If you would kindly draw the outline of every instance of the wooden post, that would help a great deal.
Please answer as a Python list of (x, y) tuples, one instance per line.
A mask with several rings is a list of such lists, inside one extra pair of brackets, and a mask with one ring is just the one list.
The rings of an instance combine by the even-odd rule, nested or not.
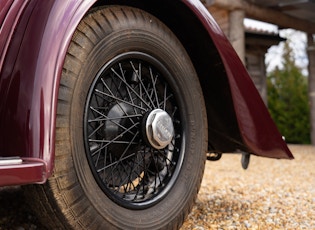
[(245, 64), (245, 32), (244, 25), (243, 20), (244, 22), (245, 13), (243, 10), (237, 9), (230, 12), (229, 22), (230, 26), (229, 33), (229, 39), (232, 45), (236, 51), (238, 55), (244, 64)]
[(315, 43), (314, 39), (313, 34), (308, 34), (308, 45), (307, 52), (308, 50), (309, 68), (308, 66), (309, 72), (309, 92), (310, 108), (310, 112), (311, 132), (311, 142), (314, 146), (315, 144)]

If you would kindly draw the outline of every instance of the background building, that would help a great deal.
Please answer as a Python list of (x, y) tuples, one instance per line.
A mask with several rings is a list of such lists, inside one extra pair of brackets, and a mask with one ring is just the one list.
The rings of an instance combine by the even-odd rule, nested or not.
[(311, 110), (310, 114), (311, 122), (311, 141), (315, 146), (315, 36), (315, 0), (203, 0), (204, 4), (211, 13), (229, 39), (241, 59), (246, 66), (265, 102), (266, 102), (266, 68), (264, 58), (268, 48), (273, 45), (278, 43), (283, 39), (277, 34), (262, 30), (255, 30), (255, 28), (245, 28), (244, 23), (244, 18), (249, 18), (277, 25), (281, 29), (290, 28), (302, 31), (307, 33), (308, 41), (307, 53), (309, 61), (309, 95)]

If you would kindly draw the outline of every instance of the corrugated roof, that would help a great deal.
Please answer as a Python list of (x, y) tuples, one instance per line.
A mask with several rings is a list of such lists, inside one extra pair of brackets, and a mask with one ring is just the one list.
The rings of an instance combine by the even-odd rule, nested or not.
[(245, 26), (245, 31), (248, 32), (259, 34), (268, 35), (278, 35), (278, 33), (276, 32), (265, 29), (252, 26)]
[(277, 26), (273, 24), (263, 22), (246, 18), (244, 21), (244, 23), (245, 31), (260, 34), (278, 35), (279, 31)]

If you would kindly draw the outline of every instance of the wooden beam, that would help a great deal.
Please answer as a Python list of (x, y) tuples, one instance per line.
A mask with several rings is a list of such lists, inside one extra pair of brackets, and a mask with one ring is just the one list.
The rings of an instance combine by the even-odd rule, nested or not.
[(311, 132), (311, 142), (314, 146), (315, 144), (315, 42), (312, 34), (308, 34), (308, 46), (307, 50), (309, 62), (309, 90), (310, 110), (310, 114)]
[(244, 10), (246, 14), (246, 17), (270, 23), (277, 25), (282, 28), (290, 28), (298, 30), (303, 31), (310, 34), (315, 34), (315, 23), (287, 15), (279, 11), (272, 9), (264, 7), (259, 6), (248, 2), (244, 0), (204, 0), (204, 3), (208, 6), (212, 5), (217, 7), (226, 9), (230, 11), (237, 10)]

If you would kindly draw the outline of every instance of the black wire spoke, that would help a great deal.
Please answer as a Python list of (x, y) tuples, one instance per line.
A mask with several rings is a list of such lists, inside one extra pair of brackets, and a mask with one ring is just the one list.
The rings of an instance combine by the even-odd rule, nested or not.
[(114, 96), (98, 90), (96, 88), (95, 92), (101, 94), (102, 94), (111, 98), (117, 101), (122, 102), (126, 104), (134, 107), (146, 112), (147, 110), (147, 109), (137, 105), (131, 103), (126, 101), (123, 99), (118, 98)]
[[(178, 111), (178, 107), (176, 106), (175, 106), (173, 111), (171, 115), (171, 117), (175, 117), (175, 113)], [(180, 121), (176, 119), (173, 121), (176, 122), (176, 123)]]
[[(135, 154), (134, 152), (133, 154), (129, 155), (119, 159), (120, 160), (116, 160), (110, 161), (112, 162), (103, 167), (98, 169), (97, 171), (98, 173), (102, 171), (117, 165), (120, 163), (118, 162), (121, 162), (129, 158), (131, 158), (136, 155)], [(111, 170), (111, 172), (114, 172), (114, 170)]]
[(137, 96), (140, 101), (146, 105), (148, 109), (152, 109), (152, 107), (144, 100), (143, 99), (133, 88), (133, 87), (128, 84), (128, 82), (123, 79), (115, 70), (116, 69), (111, 68), (113, 69), (111, 69), (114, 74), (119, 78), (120, 78), (123, 83), (125, 83), (126, 87), (127, 87)]
[(102, 94), (111, 98), (117, 101), (118, 102), (123, 102), (128, 105), (133, 106), (136, 108), (137, 108), (143, 111), (147, 111), (148, 110), (140, 106), (136, 105), (124, 100), (124, 99), (119, 98), (104, 92), (100, 91), (96, 89), (95, 92), (101, 94)]
[(152, 90), (154, 93), (155, 99), (157, 104), (157, 108), (160, 108), (158, 95), (156, 87), (156, 84), (158, 76), (157, 74), (154, 80), (153, 78), (153, 74), (151, 66), (149, 69), (150, 73), (150, 76), (152, 84)]
[[(122, 136), (138, 125), (140, 124), (138, 123), (134, 124), (134, 125), (130, 127), (119, 135), (114, 138), (113, 139), (108, 141), (109, 142), (105, 144), (105, 145), (100, 148), (100, 150), (110, 145), (111, 144), (115, 144), (113, 143), (117, 140)], [(94, 143), (92, 139), (87, 140), (91, 143)], [(133, 136), (135, 137), (138, 135)], [(94, 156), (93, 153), (92, 156)]]
[[(124, 80), (125, 81), (126, 81), (125, 72), (123, 69), (122, 65), (123, 64), (119, 63), (119, 67), (121, 74), (121, 75)], [(132, 104), (136, 104), (135, 103), (129, 88), (127, 87), (126, 86), (126, 90), (128, 94), (130, 100)], [(137, 111), (135, 107), (133, 107), (134, 113), (138, 114), (137, 113)]]
[[(137, 135), (136, 134), (125, 149), (120, 158), (117, 162), (117, 165), (122, 162), (122, 159), (126, 160), (124, 159), (126, 158), (123, 158), (126, 154), (131, 145), (132, 141), (133, 142)], [(113, 170), (114, 170), (116, 166), (115, 166)]]
[[(128, 168), (127, 170), (125, 165), (123, 165), (124, 170), (128, 173), (128, 175), (125, 180), (127, 182), (122, 182), (118, 187), (118, 188), (122, 187), (124, 188), (124, 192), (127, 193), (133, 190), (130, 189), (128, 191), (128, 187), (130, 188), (131, 184), (132, 185), (134, 189), (136, 186), (134, 185), (134, 181), (138, 179), (139, 181), (140, 175), (137, 174), (137, 175), (134, 180), (130, 179), (132, 178), (132, 174), (137, 172), (134, 171), (134, 167), (131, 167), (133, 166), (129, 164), (131, 163), (127, 163), (128, 167), (129, 165), (129, 171)], [(134, 164), (134, 161), (133, 162)]]
[(91, 127), (94, 128), (93, 132), (87, 137), (89, 138), (95, 135), (104, 125), (104, 123), (100, 123), (95, 129), (95, 127)]
[(162, 102), (159, 103), (159, 107), (163, 107), (163, 110), (166, 110), (167, 102), (174, 96), (171, 94), (168, 96), (165, 95)]
[[(127, 104), (133, 105), (134, 109), (133, 107), (134, 112), (136, 110), (135, 107), (138, 107), (133, 101), (131, 96), (130, 96), (131, 102), (127, 101), (126, 97), (125, 99), (121, 92), (124, 91), (122, 90), (120, 90), (121, 84), (122, 86), (122, 81), (120, 81), (119, 86), (116, 85), (114, 79), (112, 81), (113, 83), (116, 87), (118, 92), (116, 93), (119, 94), (120, 94), (121, 101), (123, 101)], [(101, 79), (103, 84), (113, 96), (115, 95), (111, 91), (108, 86), (103, 79)], [(125, 112), (125, 115), (129, 115), (124, 111), (124, 109), (118, 102), (117, 104), (121, 110)], [(124, 82), (127, 82), (124, 75), (123, 71), (121, 69), (122, 75), (123, 80), (124, 78)], [(130, 95), (129, 93), (129, 86), (128, 88), (126, 84), (125, 86), (124, 89), (125, 91), (126, 89), (129, 95)], [(113, 73), (110, 74), (111, 78), (113, 78)], [(133, 120), (131, 119), (130, 120), (133, 124)]]
[(95, 164), (94, 164), (96, 168), (98, 164), (101, 156), (101, 150), (98, 155), (97, 153), (97, 159), (95, 160)]
[(112, 141), (114, 140), (101, 140), (93, 139), (89, 139), (90, 142), (96, 143), (115, 144), (139, 144), (136, 142), (124, 141), (116, 140)]
[(132, 61), (130, 61), (130, 63), (135, 74), (139, 81), (141, 86), (150, 102), (153, 107), (153, 108), (157, 108), (156, 107), (153, 102), (152, 99), (149, 94), (147, 90), (147, 88), (144, 84), (142, 79), (141, 78), (142, 70), (141, 65), (141, 61), (139, 64), (138, 69), (138, 71), (135, 67)]
[[(161, 183), (162, 183), (163, 179), (161, 177), (160, 173), (154, 173), (154, 183), (153, 181), (154, 186), (153, 188), (155, 193), (157, 187), (159, 186), (158, 182)], [(154, 159), (154, 165), (156, 172), (160, 170), (158, 166), (156, 160), (158, 159)]]
[[(103, 143), (99, 143), (101, 144), (89, 145), (90, 154), (91, 153), (92, 153), (91, 155), (93, 154), (95, 157), (97, 154), (97, 158), (99, 158), (101, 156), (102, 152), (100, 148), (103, 146)], [(97, 162), (99, 161), (95, 162), (95, 163), (99, 163)]]
[[(126, 169), (127, 167), (127, 165), (126, 164), (121, 164), (121, 170), (115, 170), (114, 172), (118, 173), (119, 176), (117, 176), (121, 179), (121, 183), (117, 186), (118, 190), (118, 193), (119, 191), (119, 189), (122, 188), (125, 190), (125, 186), (128, 185), (129, 181), (129, 177), (128, 176), (129, 172), (128, 171), (130, 170)], [(117, 189), (114, 188), (114, 190), (117, 190)], [(125, 174), (122, 174), (123, 173)]]
[[(133, 56), (124, 58), (120, 57), (109, 65), (101, 69), (90, 90), (86, 106), (85, 129), (85, 144), (90, 166), (101, 188), (111, 199), (123, 206), (132, 207), (151, 205), (165, 195), (175, 181), (172, 177), (175, 171), (179, 172), (180, 147), (182, 143), (181, 122), (178, 106), (171, 87), (166, 81), (169, 77), (166, 69), (158, 64), (155, 59), (150, 63), (150, 57), (145, 55), (143, 60), (138, 57), (138, 53)], [(158, 109), (162, 109), (169, 115), (173, 122), (175, 132), (173, 140), (164, 149), (156, 149), (148, 141), (146, 131), (148, 123), (147, 119), (155, 113)]]
[(167, 149), (168, 150), (157, 150), (159, 156), (161, 156), (164, 160), (167, 166), (168, 165), (174, 166), (177, 164), (171, 160), (173, 159), (169, 159), (166, 155), (165, 151), (169, 151), (173, 153), (174, 155), (175, 150), (171, 150)]
[(115, 82), (114, 75), (115, 77), (114, 73), (111, 73), (110, 76), (112, 80), (112, 84), (116, 87), (115, 93), (116, 91), (116, 96), (119, 97), (120, 95), (120, 98), (124, 98), (124, 97), (123, 93), (125, 88), (126, 88), (122, 81), (119, 81), (118, 85), (116, 80)]
[[(149, 89), (148, 92), (150, 95), (149, 97), (152, 98), (154, 99), (152, 99), (153, 103), (156, 102), (156, 105), (153, 106), (156, 108), (160, 108), (159, 105), (159, 103), (155, 101), (159, 100), (157, 99), (156, 99), (154, 94), (155, 94), (154, 90), (155, 91), (153, 87)], [(149, 87), (152, 85), (150, 84), (147, 86)], [(146, 95), (142, 95), (145, 97), (146, 97)]]
[[(120, 81), (118, 87), (115, 80), (113, 79), (114, 75), (112, 72), (110, 75), (113, 80), (112, 81), (116, 88), (116, 96), (118, 97), (119, 94), (120, 98), (126, 102), (128, 101), (127, 100), (127, 99), (122, 93), (123, 91), (128, 90), (130, 89), (124, 85), (123, 85), (122, 81)], [(128, 115), (128, 114), (122, 106), (118, 103), (117, 104), (124, 113), (127, 117)], [(128, 102), (129, 102), (133, 104), (134, 105), (135, 105), (133, 101), (133, 100), (129, 101)], [(131, 119), (128, 119), (133, 123), (135, 122)], [(122, 75), (123, 79), (125, 79), (124, 75)], [(103, 84), (107, 84), (104, 82), (103, 80)], [(135, 108), (134, 109), (135, 111)]]
[[(117, 122), (113, 121), (115, 119), (111, 118), (113, 119), (108, 118), (105, 114), (103, 114), (96, 110), (92, 107), (90, 107), (91, 110), (97, 113), (98, 113), (106, 119), (109, 119), (106, 121), (109, 121), (113, 123), (121, 128), (125, 130), (128, 130), (128, 132), (130, 132), (133, 136), (134, 134), (134, 133), (130, 131), (130, 129), (128, 129), (128, 128), (121, 125)], [(128, 115), (125, 117), (130, 118)]]
[[(103, 85), (103, 88), (104, 86), (109, 93), (109, 95), (111, 95), (114, 100), (117, 100), (115, 99), (119, 97), (115, 96), (116, 95), (112, 92), (111, 87), (110, 88), (106, 82), (105, 82), (103, 78), (100, 78), (101, 81)], [(105, 92), (105, 90), (102, 91), (98, 89), (94, 89), (97, 90), (101, 92)], [(109, 81), (111, 82), (112, 85), (113, 83), (113, 81)]]
[(165, 83), (164, 92), (163, 105), (163, 109), (166, 110), (166, 104), (171, 95), (169, 96), (167, 96), (167, 88), (168, 88), (166, 84)]
[[(89, 118), (88, 123), (97, 122), (109, 121), (118, 120), (129, 118), (138, 118), (144, 116), (141, 114), (131, 114), (129, 115), (116, 117), (110, 118), (106, 116), (103, 116), (106, 118), (90, 119)], [(119, 124), (114, 123), (117, 125)]]
[[(125, 158), (125, 155), (131, 144), (137, 136), (140, 133), (138, 132), (133, 138), (125, 149), (124, 151), (121, 155), (120, 159), (119, 159), (116, 161), (107, 166), (103, 167), (105, 168), (99, 169), (102, 170), (107, 169), (109, 167), (115, 164), (117, 165), (118, 163), (123, 161), (124, 160), (129, 159), (127, 158), (131, 156), (126, 156)], [(107, 145), (111, 144), (109, 143), (105, 144)], [(134, 155), (133, 153), (132, 155)]]

